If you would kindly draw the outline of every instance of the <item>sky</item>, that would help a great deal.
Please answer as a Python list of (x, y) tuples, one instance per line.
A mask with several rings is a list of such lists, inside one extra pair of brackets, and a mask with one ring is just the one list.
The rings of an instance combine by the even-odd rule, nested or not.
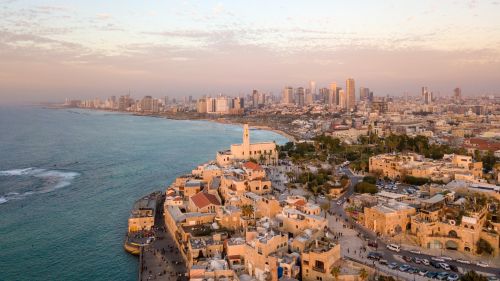
[(461, 87), (464, 95), (500, 94), (500, 0), (433, 0), (377, 1), (373, 0), (283, 1), (191, 1), (127, 0), (44, 1), (0, 0), (0, 103), (61, 101), (65, 98), (91, 98), (125, 94), (130, 90), (133, 96), (140, 97), (145, 95), (179, 97), (188, 95), (197, 96), (218, 94), (239, 95), (250, 93), (252, 89), (279, 94), (284, 86), (306, 87), (311, 79), (317, 82), (318, 87), (327, 87), (332, 81), (344, 85), (347, 78), (355, 78), (356, 88), (369, 87), (376, 96), (417, 94), (424, 85), (438, 95), (450, 95), (455, 87)]

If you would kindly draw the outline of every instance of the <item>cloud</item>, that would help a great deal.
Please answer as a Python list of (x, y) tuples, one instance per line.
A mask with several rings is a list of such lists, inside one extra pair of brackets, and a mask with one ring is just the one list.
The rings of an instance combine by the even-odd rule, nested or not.
[(101, 20), (108, 20), (113, 18), (114, 17), (110, 14), (106, 13), (100, 13), (96, 15), (96, 19)]

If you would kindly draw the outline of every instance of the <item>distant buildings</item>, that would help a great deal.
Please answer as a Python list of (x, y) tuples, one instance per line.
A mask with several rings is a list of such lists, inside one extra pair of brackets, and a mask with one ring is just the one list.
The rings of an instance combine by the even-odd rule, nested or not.
[(346, 106), (345, 108), (350, 111), (350, 110), (354, 110), (356, 105), (355, 85), (355, 82), (353, 78), (348, 78), (346, 81), (346, 94), (345, 92), (346, 98)]

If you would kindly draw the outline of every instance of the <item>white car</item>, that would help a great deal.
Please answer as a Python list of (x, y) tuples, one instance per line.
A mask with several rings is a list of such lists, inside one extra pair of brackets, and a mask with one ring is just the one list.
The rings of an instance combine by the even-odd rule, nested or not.
[(484, 268), (489, 267), (489, 265), (487, 263), (480, 261), (476, 263), (476, 265)]
[(423, 264), (428, 266), (429, 264), (430, 266), (430, 261), (427, 259), (422, 259), (422, 262)]
[(471, 264), (471, 261), (467, 260), (459, 259), (457, 259), (457, 262), (464, 264)]
[(386, 247), (390, 250), (397, 252), (400, 252), (400, 246), (395, 244), (388, 244)]
[(446, 256), (441, 256), (440, 258), (444, 260), (454, 260), (450, 257)]
[(421, 254), (421, 251), (417, 250), (410, 250), (411, 253), (417, 254)]
[(445, 260), (440, 257), (431, 257), (431, 261), (432, 260), (440, 262), (444, 262)]
[(438, 264), (440, 265), (442, 269), (447, 270), (451, 270), (450, 266), (446, 263), (443, 262)]

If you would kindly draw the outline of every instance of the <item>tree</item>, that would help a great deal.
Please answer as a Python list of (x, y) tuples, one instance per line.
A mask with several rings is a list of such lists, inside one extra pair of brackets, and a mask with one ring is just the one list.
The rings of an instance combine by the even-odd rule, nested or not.
[(359, 272), (359, 276), (362, 281), (366, 280), (368, 277), (368, 271), (367, 273), (366, 269), (362, 268)]
[(480, 254), (486, 253), (486, 254), (490, 255), (492, 254), (494, 250), (490, 243), (487, 241), (481, 238), (477, 241), (476, 245), (477, 247), (477, 253)]
[(254, 209), (252, 205), (250, 205), (246, 204), (248, 205), (243, 205), (242, 208), (241, 206), (242, 214), (244, 217), (248, 217), (248, 218), (252, 217), (254, 213)]
[(338, 280), (338, 278), (340, 274), (340, 268), (341, 267), (337, 266), (333, 268), (332, 267), (331, 273), (334, 279), (334, 280)]
[(355, 185), (355, 192), (360, 193), (368, 193), (373, 194), (378, 192), (377, 187), (373, 184), (366, 182), (360, 182)]
[[(328, 203), (322, 203), (320, 206), (320, 208), (324, 211), (325, 219), (327, 216), (327, 212), (330, 208), (330, 204)], [(330, 200), (329, 201), (330, 203)]]
[(469, 271), (459, 279), (462, 281), (488, 281), (488, 279), (484, 276), (479, 274), (472, 270), (473, 271)]
[(373, 176), (365, 176), (364, 178), (363, 176), (363, 181), (366, 182), (370, 183), (371, 184), (376, 184), (376, 180), (378, 180)]

